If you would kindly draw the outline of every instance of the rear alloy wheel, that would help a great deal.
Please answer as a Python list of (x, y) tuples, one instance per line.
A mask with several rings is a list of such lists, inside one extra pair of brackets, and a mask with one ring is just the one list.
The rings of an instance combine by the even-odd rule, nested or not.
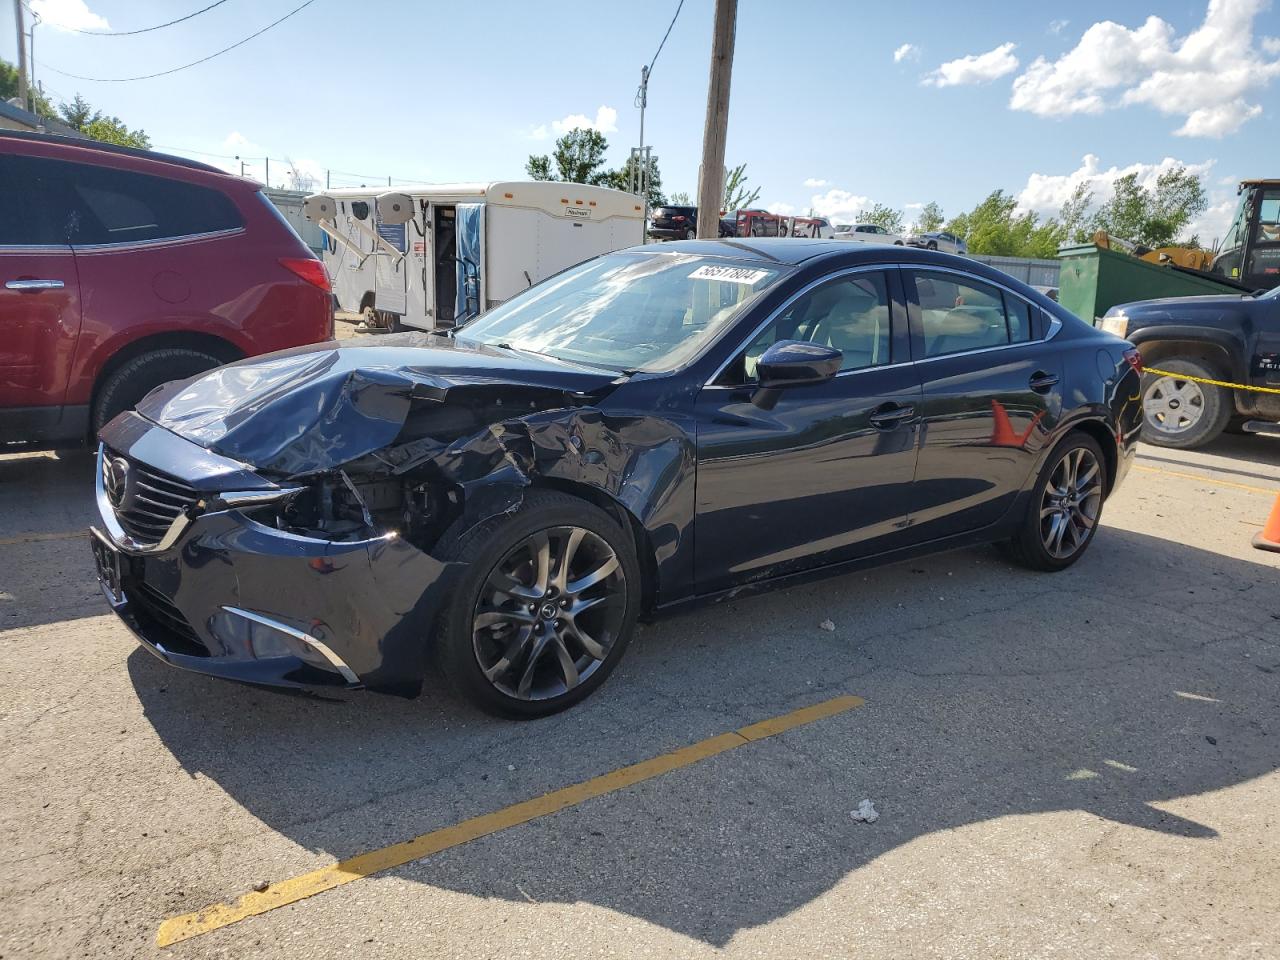
[(696, 232), (694, 228), (691, 227), (686, 229), (684, 236), (684, 239), (688, 240), (692, 240), (696, 238)]
[(545, 716), (573, 705), (602, 684), (625, 650), (639, 610), (640, 573), (632, 537), (608, 513), (576, 497), (552, 491), (529, 491), (519, 511), (486, 521), (442, 550), (449, 559), (465, 564), (460, 584), (443, 616), (436, 652), (450, 678), (468, 699), (490, 713), (517, 719)]
[(1021, 529), (1008, 545), (1008, 553), (1021, 564), (1037, 570), (1056, 571), (1071, 565), (1083, 554), (1096, 532), (1106, 491), (1106, 468), (1100, 448), (1092, 438), (1081, 433), (1067, 437), (1051, 455), (1034, 488)]
[(1203, 384), (1176, 376), (1182, 374), (1202, 379), (1220, 379), (1216, 372), (1200, 361), (1189, 358), (1174, 358), (1153, 365), (1169, 372), (1172, 376), (1149, 374), (1144, 375), (1143, 401), (1144, 421), (1143, 439), (1151, 443), (1172, 448), (1185, 449), (1201, 446), (1216, 438), (1225, 428), (1232, 412), (1232, 402), (1229, 392), (1222, 388)]
[(926, 249), (934, 251), (938, 251), (938, 244), (934, 241), (930, 240), (926, 245)]

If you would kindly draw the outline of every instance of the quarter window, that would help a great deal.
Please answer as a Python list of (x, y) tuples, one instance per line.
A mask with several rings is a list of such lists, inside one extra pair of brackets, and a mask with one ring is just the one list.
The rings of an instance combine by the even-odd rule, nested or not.
[(780, 340), (796, 340), (817, 343), (839, 349), (843, 354), (842, 370), (856, 370), (890, 363), (891, 313), (885, 277), (881, 271), (857, 274), (830, 281), (797, 299), (749, 346), (736, 376), (730, 378), (739, 382), (755, 379), (757, 363), (766, 350)]
[(955, 275), (922, 271), (913, 275), (920, 312), (925, 358), (1028, 341), (1031, 337), (1031, 312), (1027, 303), (1011, 295), (1005, 295), (997, 288), (977, 280), (961, 279)]

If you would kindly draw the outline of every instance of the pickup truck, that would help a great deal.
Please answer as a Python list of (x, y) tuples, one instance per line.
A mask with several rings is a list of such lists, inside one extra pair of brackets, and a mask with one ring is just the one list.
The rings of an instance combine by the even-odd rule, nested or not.
[[(1128, 339), (1140, 350), (1147, 372), (1143, 377), (1144, 441), (1185, 450), (1205, 445), (1232, 425), (1248, 420), (1280, 422), (1280, 394), (1226, 388), (1199, 383), (1191, 377), (1280, 390), (1280, 286), (1264, 293), (1156, 299), (1116, 305), (1109, 310), (1099, 324), (1109, 332)], [(1167, 373), (1150, 373), (1151, 367)]]

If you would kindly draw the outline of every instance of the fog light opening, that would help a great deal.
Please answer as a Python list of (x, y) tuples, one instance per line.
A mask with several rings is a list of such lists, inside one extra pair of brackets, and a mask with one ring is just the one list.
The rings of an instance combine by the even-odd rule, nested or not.
[(255, 612), (227, 606), (212, 618), (211, 627), (215, 633), (247, 650), (257, 660), (292, 658), (327, 672), (337, 672), (348, 684), (357, 685), (360, 680), (353, 670), (324, 643), (310, 634)]

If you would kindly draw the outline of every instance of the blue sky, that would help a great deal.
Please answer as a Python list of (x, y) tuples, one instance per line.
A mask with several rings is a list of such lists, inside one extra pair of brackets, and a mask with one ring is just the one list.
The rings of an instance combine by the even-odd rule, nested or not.
[[(1199, 226), (1207, 238), (1220, 231), (1241, 176), (1280, 176), (1280, 14), (1264, 0), (1080, 0), (1074, 4), (740, 0), (727, 162), (746, 162), (763, 204), (798, 213), (810, 208), (847, 221), (858, 207), (878, 201), (913, 212), (924, 201), (937, 200), (949, 214), (969, 208), (997, 186), (1018, 194), (1027, 207), (1053, 212), (1075, 183), (1086, 178), (1102, 198), (1115, 174), (1134, 168), (1146, 177), (1177, 161), (1203, 171), (1215, 205)], [(466, 3), (319, 0), (265, 35), (205, 64), (159, 79), (110, 84), (67, 77), (123, 77), (163, 70), (208, 55), (286, 14), (302, 0), (230, 0), (187, 23), (134, 37), (85, 36), (58, 26), (131, 31), (205, 7), (207, 0), (27, 0), (47, 21), (35, 30), (36, 77), (56, 99), (80, 92), (95, 105), (148, 132), (156, 146), (235, 167), (238, 153), (261, 180), (264, 154), (274, 158), (271, 180), (283, 182), (285, 157), (319, 178), (331, 169), (336, 186), (382, 179), (436, 181), (520, 178), (529, 153), (548, 151), (558, 131), (578, 118), (603, 127), (618, 165), (638, 136), (638, 111), (632, 106), (641, 66), (652, 57), (678, 0), (515, 3), (493, 0)], [(659, 157), (666, 189), (694, 191), (700, 154), (712, 17), (711, 0), (687, 0), (651, 78), (645, 135)], [(12, 27), (0, 18), (0, 53), (13, 59)]]

